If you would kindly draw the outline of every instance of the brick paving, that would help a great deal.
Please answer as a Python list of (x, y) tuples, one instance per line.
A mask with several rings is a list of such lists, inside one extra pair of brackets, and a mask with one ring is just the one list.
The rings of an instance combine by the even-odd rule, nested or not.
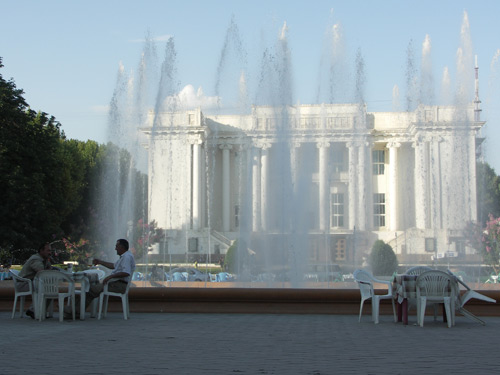
[(497, 341), (500, 330), (500, 317), (483, 317), (487, 324), (482, 326), (457, 315), (455, 327), (449, 328), (440, 321), (434, 322), (432, 316), (427, 317), (423, 328), (414, 325), (416, 317), (410, 317), (410, 325), (404, 326), (400, 323), (393, 323), (389, 315), (381, 316), (379, 325), (372, 324), (367, 314), (359, 324), (355, 315), (261, 314), (202, 314), (132, 313), (131, 320), (123, 321), (121, 313), (109, 313), (105, 320), (89, 319), (82, 321), (58, 321), (57, 316), (42, 322), (16, 318), (11, 321), (9, 312), (0, 312), (0, 331), (3, 338), (0, 342), (0, 374), (191, 374), (233, 374), (435, 374), (497, 374), (499, 369)]

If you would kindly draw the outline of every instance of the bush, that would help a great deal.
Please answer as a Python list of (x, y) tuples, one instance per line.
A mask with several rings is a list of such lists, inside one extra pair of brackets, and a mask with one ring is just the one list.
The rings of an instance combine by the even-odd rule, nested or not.
[(393, 274), (397, 269), (398, 265), (398, 261), (396, 255), (393, 250), (391, 246), (385, 243), (381, 240), (377, 240), (373, 245), (369, 261), (372, 271), (374, 275), (383, 276), (389, 276)]
[(225, 256), (224, 263), (224, 269), (231, 273), (235, 273), (237, 269), (238, 245), (238, 240), (235, 240), (232, 244), (228, 249)]

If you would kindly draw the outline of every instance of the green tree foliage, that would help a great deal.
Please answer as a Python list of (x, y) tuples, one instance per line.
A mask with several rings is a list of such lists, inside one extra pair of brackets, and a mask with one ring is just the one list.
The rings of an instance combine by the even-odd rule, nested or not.
[(238, 242), (236, 239), (231, 245), (228, 249), (225, 256), (224, 263), (224, 268), (230, 272), (233, 273), (237, 272), (237, 258), (238, 246)]
[[(31, 110), (23, 97), (23, 90), (17, 89), (13, 80), (7, 81), (0, 75), (0, 197), (0, 262), (13, 261), (22, 263), (41, 242), (56, 240), (54, 246), (61, 254), (61, 259), (83, 259), (102, 247), (103, 240), (109, 237), (108, 224), (113, 213), (108, 211), (103, 203), (107, 197), (99, 193), (103, 183), (118, 187), (114, 194), (121, 197), (127, 181), (132, 179), (135, 194), (134, 211), (130, 220), (137, 222), (141, 218), (147, 222), (146, 212), (147, 202), (147, 176), (130, 167), (131, 158), (129, 153), (112, 144), (100, 145), (93, 141), (67, 140), (55, 118), (44, 113)], [(114, 176), (105, 175), (110, 172), (109, 163), (116, 166)], [(0, 68), (4, 67), (0, 57)]]
[(157, 227), (156, 221), (153, 221), (148, 224), (142, 218), (135, 224), (134, 229), (133, 242), (131, 245), (131, 250), (134, 255), (136, 259), (141, 258), (148, 252), (149, 252), (152, 246), (153, 245), (161, 241), (161, 240), (165, 235), (164, 231), (158, 228)]
[(500, 217), (500, 177), (496, 175), (494, 169), (487, 163), (478, 162), (477, 165), (477, 215), (478, 221), (483, 227), (489, 220), (489, 215), (496, 217)]
[(469, 222), (464, 231), (467, 245), (473, 248), (482, 256), (484, 264), (490, 265), (495, 273), (500, 272), (500, 218), (489, 215), (488, 219), (484, 227), (477, 223)]
[(257, 264), (254, 252), (250, 251), (247, 246), (246, 242), (243, 240), (235, 240), (228, 249), (225, 256), (224, 261), (224, 267), (228, 272), (238, 274), (238, 277), (243, 280), (251, 276), (249, 274), (258, 272), (259, 265)]
[(397, 257), (393, 250), (391, 246), (385, 243), (381, 239), (374, 242), (370, 256), (369, 261), (372, 271), (374, 275), (383, 276), (390, 276), (396, 271), (398, 266), (398, 262)]
[(0, 194), (2, 201), (0, 208), (0, 246), (6, 248), (37, 247), (37, 244), (47, 239), (47, 235), (59, 232), (61, 221), (79, 202), (72, 185), (72, 177), (76, 172), (71, 169), (72, 155), (66, 153), (63, 147), (64, 135), (54, 117), (50, 117), (44, 112), (36, 112), (30, 109), (22, 96), (23, 91), (16, 88), (13, 81), (5, 81), (0, 74)]

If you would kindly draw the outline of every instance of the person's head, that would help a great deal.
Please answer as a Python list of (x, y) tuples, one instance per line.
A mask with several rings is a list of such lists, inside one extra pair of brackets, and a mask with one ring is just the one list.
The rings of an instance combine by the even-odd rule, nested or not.
[(127, 251), (128, 251), (129, 247), (129, 244), (127, 240), (123, 239), (118, 239), (116, 243), (115, 250), (116, 250), (118, 255), (121, 255)]
[(41, 244), (38, 249), (38, 252), (42, 258), (47, 259), (49, 259), (51, 254), (51, 247), (50, 243), (46, 242), (42, 244)]

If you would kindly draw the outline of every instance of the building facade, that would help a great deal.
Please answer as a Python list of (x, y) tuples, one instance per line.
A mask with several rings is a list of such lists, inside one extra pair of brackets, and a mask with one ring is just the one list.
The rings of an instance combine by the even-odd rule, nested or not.
[[(149, 217), (165, 230), (165, 240), (154, 248), (156, 253), (205, 260), (223, 255), (234, 239), (244, 238), (253, 253), (273, 252), (277, 242), (296, 242), (293, 236), (300, 232), (301, 250), (309, 263), (362, 264), (376, 239), (384, 240), (392, 246), (402, 264), (430, 263), (451, 256), (454, 262), (469, 262), (474, 259), (473, 251), (465, 247), (463, 231), (466, 222), (476, 220), (476, 155), (479, 144), (478, 134), (483, 125), (472, 105), (462, 109), (449, 106), (422, 106), (413, 112), (367, 112), (365, 106), (354, 104), (333, 104), (329, 105), (300, 105), (286, 108), (254, 107), (248, 115), (207, 115), (198, 110), (150, 115), (150, 125), (142, 129), (148, 136), (149, 168)], [(266, 245), (262, 242), (264, 237), (272, 238)], [(285, 232), (292, 237), (284, 241)]]

